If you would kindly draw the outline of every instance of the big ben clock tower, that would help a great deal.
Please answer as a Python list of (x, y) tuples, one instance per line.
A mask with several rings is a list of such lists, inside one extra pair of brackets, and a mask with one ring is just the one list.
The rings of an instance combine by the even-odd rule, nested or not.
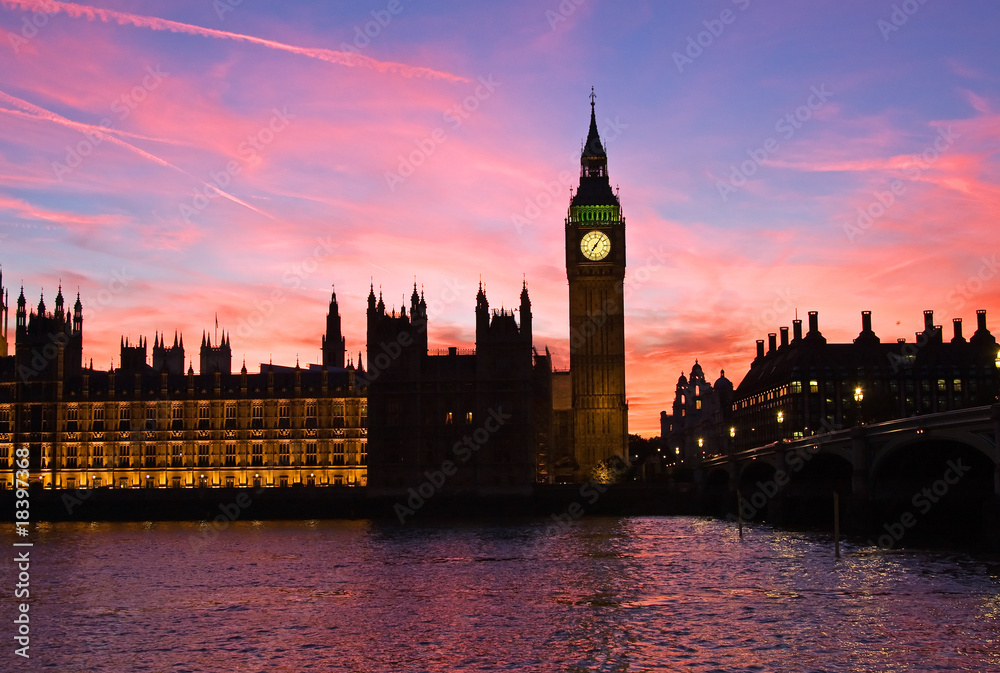
[(627, 458), (627, 410), (625, 392), (625, 360), (623, 291), (626, 259), (625, 248), (625, 223), (617, 196), (611, 188), (607, 168), (607, 155), (599, 137), (594, 108), (595, 97), (592, 90), (590, 128), (581, 158), (580, 185), (572, 197), (565, 225), (567, 274), (569, 287), (570, 344), (570, 372), (574, 421), (574, 448), (579, 480), (590, 479), (597, 464), (612, 457)]

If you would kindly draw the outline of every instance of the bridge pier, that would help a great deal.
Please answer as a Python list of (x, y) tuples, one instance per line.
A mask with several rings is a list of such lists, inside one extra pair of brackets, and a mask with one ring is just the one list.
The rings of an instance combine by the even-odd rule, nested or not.
[(786, 521), (786, 505), (785, 486), (787, 483), (787, 476), (789, 473), (786, 457), (787, 446), (783, 440), (779, 440), (778, 446), (774, 459), (775, 475), (785, 475), (780, 487), (774, 495), (769, 499), (768, 506), (768, 518), (773, 522), (780, 525)]
[(990, 417), (993, 423), (994, 438), (993, 457), (995, 467), (994, 472), (994, 496), (1000, 498), (1000, 404), (991, 406)]
[(870, 449), (866, 435), (866, 429), (862, 426), (855, 426), (850, 429), (851, 450), (853, 458), (852, 463), (853, 467), (852, 478), (852, 493), (855, 499), (863, 501), (868, 499), (870, 494)]

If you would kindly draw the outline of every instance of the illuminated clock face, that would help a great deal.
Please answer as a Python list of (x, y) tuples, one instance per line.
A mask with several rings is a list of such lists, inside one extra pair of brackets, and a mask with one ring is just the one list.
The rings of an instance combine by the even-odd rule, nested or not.
[(596, 261), (604, 259), (609, 253), (611, 249), (611, 241), (605, 233), (598, 231), (590, 231), (583, 236), (581, 240), (581, 250), (585, 257), (591, 260)]

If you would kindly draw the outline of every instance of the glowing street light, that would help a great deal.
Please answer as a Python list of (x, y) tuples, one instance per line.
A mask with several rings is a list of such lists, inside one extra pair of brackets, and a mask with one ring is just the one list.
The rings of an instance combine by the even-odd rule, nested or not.
[(731, 438), (735, 438), (736, 431), (736, 427), (730, 427), (729, 432), (730, 439)]
[(862, 387), (859, 386), (854, 389), (854, 399), (859, 405), (863, 400), (864, 396)]

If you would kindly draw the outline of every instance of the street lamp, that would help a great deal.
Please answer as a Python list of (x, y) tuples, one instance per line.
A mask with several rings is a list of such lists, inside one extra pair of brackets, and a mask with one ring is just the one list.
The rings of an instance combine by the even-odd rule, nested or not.
[(779, 440), (783, 441), (784, 436), (783, 431), (784, 413), (780, 409), (777, 413), (777, 420), (779, 431)]
[(854, 389), (854, 399), (857, 405), (857, 414), (858, 424), (862, 426), (863, 422), (861, 411), (861, 405), (864, 398), (863, 389), (860, 385)]

